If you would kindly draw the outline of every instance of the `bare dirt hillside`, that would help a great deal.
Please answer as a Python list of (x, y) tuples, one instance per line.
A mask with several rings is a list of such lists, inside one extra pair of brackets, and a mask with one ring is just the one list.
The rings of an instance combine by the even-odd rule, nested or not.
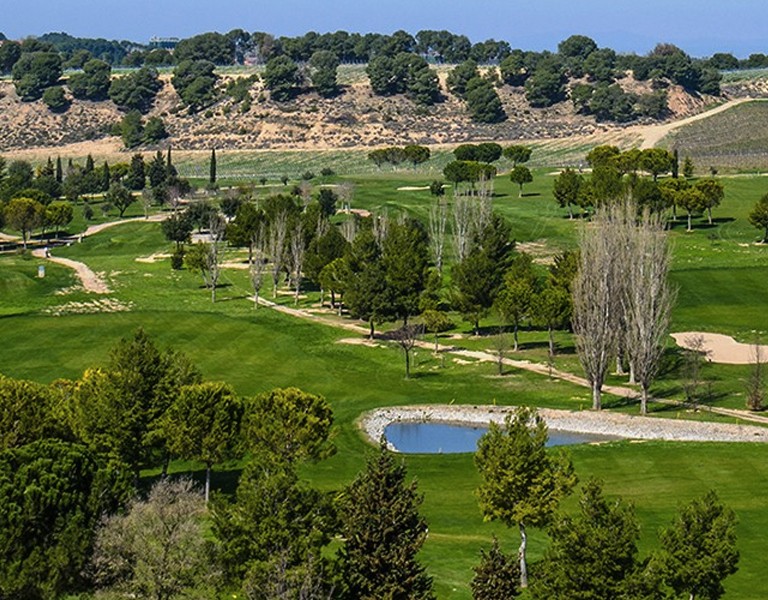
[[(409, 143), (430, 144), (447, 144), (481, 140), (507, 141), (582, 137), (626, 129), (622, 126), (596, 122), (594, 118), (575, 114), (570, 101), (545, 109), (530, 108), (521, 89), (504, 86), (498, 90), (509, 119), (499, 124), (490, 125), (473, 123), (463, 102), (444, 92), (444, 101), (428, 108), (418, 106), (404, 96), (382, 97), (374, 95), (367, 83), (357, 82), (346, 86), (337, 98), (325, 99), (313, 93), (305, 93), (286, 103), (273, 102), (257, 82), (251, 91), (254, 101), (247, 112), (228, 98), (203, 111), (191, 115), (181, 104), (167, 77), (149, 116), (157, 115), (164, 119), (174, 147), (184, 151), (215, 147), (225, 149), (318, 149), (364, 147)], [(111, 125), (121, 119), (121, 113), (110, 101), (97, 103), (75, 100), (67, 111), (61, 114), (52, 113), (41, 101), (22, 104), (9, 80), (0, 83), (0, 153), (108, 139)], [(692, 96), (674, 87), (670, 89), (670, 121), (701, 111), (712, 99)], [(624, 84), (642, 91), (643, 84), (624, 80)]]

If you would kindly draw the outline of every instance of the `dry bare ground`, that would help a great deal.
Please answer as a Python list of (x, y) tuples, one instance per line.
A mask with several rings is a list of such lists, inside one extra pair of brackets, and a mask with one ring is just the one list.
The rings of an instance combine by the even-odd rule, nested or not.
[[(381, 97), (373, 94), (367, 82), (356, 82), (345, 86), (338, 97), (326, 100), (314, 93), (303, 94), (286, 103), (273, 103), (258, 82), (250, 93), (256, 100), (248, 111), (226, 97), (209, 109), (191, 114), (181, 106), (168, 76), (163, 76), (164, 86), (148, 116), (161, 116), (166, 123), (174, 148), (180, 151), (209, 151), (211, 147), (223, 149), (298, 149), (315, 150), (368, 148), (385, 145), (412, 143), (439, 145), (485, 140), (551, 142), (555, 149), (561, 145), (614, 143), (623, 147), (634, 145), (645, 129), (599, 123), (592, 117), (578, 115), (568, 101), (543, 109), (530, 108), (521, 89), (502, 85), (499, 94), (509, 119), (499, 124), (473, 123), (464, 103), (444, 90), (444, 101), (432, 107), (419, 107), (403, 96)], [(0, 151), (16, 158), (44, 161), (54, 148), (62, 158), (84, 156), (90, 154), (112, 161), (126, 161), (130, 151), (122, 149), (120, 139), (108, 136), (111, 125), (123, 116), (112, 102), (73, 101), (71, 108), (63, 114), (52, 113), (41, 101), (20, 103), (10, 80), (0, 84)], [(690, 95), (672, 85), (669, 91), (672, 121), (700, 111), (714, 100)], [(625, 78), (621, 84), (632, 91), (647, 91), (648, 84)]]

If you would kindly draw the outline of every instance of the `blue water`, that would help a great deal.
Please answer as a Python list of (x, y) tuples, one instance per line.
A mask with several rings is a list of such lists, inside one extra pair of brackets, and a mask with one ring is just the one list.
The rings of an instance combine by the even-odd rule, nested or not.
[[(461, 425), (432, 422), (395, 422), (385, 427), (385, 437), (399, 452), (413, 454), (466, 453), (475, 451), (479, 440), (487, 431), (487, 427), (481, 426)], [(550, 429), (547, 446), (571, 445), (591, 442), (616, 440), (616, 437), (578, 433), (570, 431)]]

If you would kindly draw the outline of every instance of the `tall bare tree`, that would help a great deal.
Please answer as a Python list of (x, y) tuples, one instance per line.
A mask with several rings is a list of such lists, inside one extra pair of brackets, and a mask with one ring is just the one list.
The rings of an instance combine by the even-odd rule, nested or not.
[(259, 292), (263, 283), (264, 274), (266, 269), (265, 247), (266, 243), (265, 227), (262, 222), (257, 229), (252, 233), (251, 242), (252, 252), (250, 253), (249, 268), (249, 275), (254, 292), (254, 308), (258, 308), (259, 300)]
[(448, 212), (446, 203), (439, 200), (431, 205), (429, 216), (429, 231), (430, 247), (438, 273), (442, 274), (443, 261), (446, 233), (446, 229)]
[(341, 227), (341, 231), (343, 236), (347, 242), (352, 243), (357, 235), (358, 228), (358, 224), (356, 216), (352, 213), (350, 213), (345, 221), (342, 222)]
[(472, 208), (473, 199), (458, 194), (454, 194), (453, 211), (453, 240), (455, 257), (457, 262), (461, 262), (470, 254), (474, 227)]
[(379, 247), (381, 247), (388, 234), (390, 222), (388, 213), (386, 211), (373, 217), (373, 230), (376, 241)]
[(210, 243), (208, 255), (208, 261), (209, 279), (211, 287), (211, 296), (212, 302), (216, 302), (216, 288), (221, 272), (221, 242), (223, 241), (226, 228), (226, 221), (220, 213), (216, 212), (212, 212), (209, 217), (209, 225)]
[(748, 409), (754, 411), (760, 411), (764, 409), (765, 396), (763, 367), (764, 363), (763, 349), (758, 338), (752, 345), (751, 353), (752, 371), (750, 374), (747, 385), (747, 397), (746, 404)]
[(650, 386), (657, 372), (664, 348), (675, 295), (670, 286), (668, 276), (671, 260), (671, 254), (664, 224), (659, 215), (645, 211), (632, 231), (630, 246), (633, 259), (627, 265), (630, 276), (626, 278), (625, 319), (627, 326), (626, 345), (632, 371), (641, 388), (641, 413), (646, 414)]
[(620, 291), (618, 271), (621, 267), (618, 260), (618, 241), (612, 226), (616, 219), (613, 207), (605, 207), (597, 212), (591, 226), (582, 228), (580, 239), (580, 263), (573, 289), (574, 310), (573, 325), (579, 358), (592, 389), (593, 410), (600, 410), (602, 405), (602, 388), (609, 363), (615, 355), (618, 334), (617, 317), (620, 307)]
[(288, 226), (288, 216), (287, 211), (283, 210), (276, 214), (269, 226), (269, 234), (268, 245), (270, 257), (272, 264), (273, 294), (273, 298), (277, 298), (277, 291), (285, 257), (285, 248)]
[(302, 270), (304, 262), (305, 250), (304, 234), (301, 222), (298, 220), (291, 237), (290, 248), (291, 276), (295, 291), (294, 298), (294, 303), (298, 304), (300, 290), (302, 278)]

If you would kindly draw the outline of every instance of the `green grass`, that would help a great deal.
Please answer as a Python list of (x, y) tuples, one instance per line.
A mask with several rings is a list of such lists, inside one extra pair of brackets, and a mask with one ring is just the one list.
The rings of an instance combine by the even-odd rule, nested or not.
[[(449, 356), (444, 365), (428, 351), (416, 352), (413, 379), (403, 380), (403, 358), (397, 347), (374, 348), (338, 343), (352, 333), (289, 317), (265, 308), (254, 310), (245, 271), (224, 270), (218, 303), (212, 304), (195, 273), (171, 271), (167, 259), (151, 263), (134, 260), (170, 250), (157, 225), (136, 220), (54, 252), (84, 262), (105, 277), (114, 292), (109, 296), (133, 307), (130, 312), (52, 317), (44, 312), (53, 306), (94, 299), (83, 292), (58, 296), (56, 292), (73, 284), (72, 272), (48, 263), (46, 279), (36, 279), (38, 260), (14, 255), (0, 255), (0, 373), (44, 382), (81, 376), (84, 369), (104, 364), (113, 343), (142, 325), (161, 346), (171, 346), (189, 354), (208, 379), (229, 381), (244, 396), (281, 386), (295, 385), (327, 397), (332, 404), (338, 428), (335, 440), (339, 452), (332, 458), (305, 470), (304, 476), (323, 489), (336, 489), (350, 481), (362, 466), (370, 447), (354, 425), (361, 412), (377, 407), (418, 403), (518, 404), (577, 409), (589, 406), (588, 389), (509, 368), (505, 377), (497, 377), (494, 363), (457, 364)], [(655, 548), (657, 530), (670, 521), (678, 505), (714, 487), (739, 516), (738, 536), (742, 559), (740, 571), (727, 581), (728, 598), (752, 598), (761, 585), (763, 539), (768, 523), (768, 500), (763, 492), (768, 482), (768, 447), (747, 444), (620, 443), (575, 447), (570, 451), (582, 481), (593, 475), (604, 480), (608, 495), (619, 495), (635, 503), (642, 526), (641, 551)], [(695, 231), (687, 234), (680, 225), (672, 230), (675, 257), (672, 278), (680, 289), (674, 316), (674, 330), (699, 329), (725, 332), (749, 342), (752, 329), (768, 330), (764, 298), (768, 297), (768, 248), (751, 244), (758, 236), (745, 217), (767, 183), (760, 177), (726, 178), (726, 199), (712, 228), (697, 218)], [(473, 493), (478, 481), (470, 455), (406, 457), (410, 473), (418, 478), (431, 531), (423, 555), (441, 599), (468, 600), (472, 566), (495, 532), (506, 550), (514, 553), (518, 537), (498, 524), (482, 522)], [(553, 201), (551, 169), (541, 168), (521, 199), (515, 187), (503, 177), (496, 182), (494, 207), (509, 219), (518, 242), (538, 242), (549, 253), (575, 245), (579, 224)], [(426, 217), (432, 199), (428, 191), (397, 191), (398, 187), (429, 184), (428, 173), (400, 172), (348, 177), (356, 186), (352, 207)], [(711, 383), (713, 405), (741, 407), (748, 367), (706, 364), (701, 375)], [(654, 392), (665, 397), (680, 397), (679, 353), (671, 348)], [(523, 329), (519, 358), (545, 361), (545, 332)], [(570, 335), (558, 332), (557, 368), (580, 372)], [(214, 485), (230, 492), (235, 486), (239, 465), (226, 465), (215, 471)], [(476, 349), (493, 348), (491, 337), (465, 338), (451, 342)], [(547, 544), (543, 532), (531, 534), (531, 557), (536, 561)], [(706, 412), (691, 414), (659, 409), (659, 418), (712, 418)], [(637, 406), (622, 406), (618, 399), (606, 398), (618, 411), (635, 412)], [(467, 334), (470, 326), (456, 318), (455, 332)], [(318, 301), (317, 293), (310, 290), (301, 307)], [(178, 463), (175, 469), (199, 471), (199, 465)], [(227, 250), (227, 260), (242, 258), (241, 251)], [(565, 508), (574, 511), (576, 499), (569, 499)], [(483, 322), (492, 331), (493, 319)]]

